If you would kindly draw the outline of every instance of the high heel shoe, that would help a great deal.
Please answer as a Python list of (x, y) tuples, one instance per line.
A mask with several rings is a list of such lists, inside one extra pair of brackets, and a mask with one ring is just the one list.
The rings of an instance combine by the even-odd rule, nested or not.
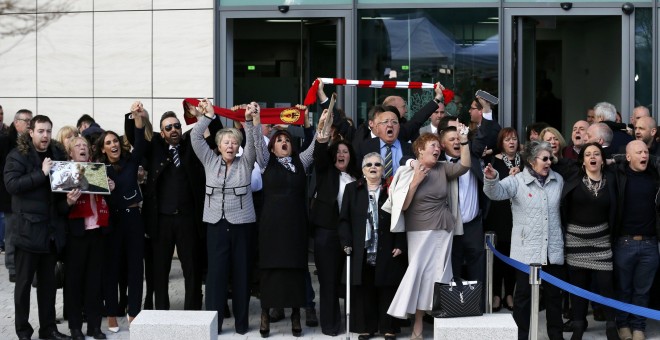
[(259, 332), (260, 332), (262, 338), (266, 338), (269, 337), (270, 329), (270, 319), (268, 309), (262, 309), (261, 316), (261, 321), (260, 328)]
[(300, 337), (302, 334), (302, 329), (300, 319), (300, 309), (298, 308), (293, 308), (292, 311), (291, 317), (292, 329), (292, 333), (294, 337)]
[[(510, 310), (508, 311), (513, 311), (514, 308), (513, 303), (513, 296), (512, 298), (509, 294), (502, 303), (506, 309)], [(511, 303), (508, 302), (510, 296), (511, 298)]]
[(108, 321), (107, 319), (108, 325), (108, 330), (113, 333), (118, 333), (119, 331), (119, 326), (116, 317), (108, 317)]
[(422, 333), (418, 334), (415, 334), (413, 330), (410, 340), (423, 340)]
[(493, 300), (498, 302), (497, 306), (495, 306), (495, 302), (492, 303), (492, 312), (498, 312), (501, 310), (503, 302), (501, 298), (499, 296), (495, 296), (494, 295)]

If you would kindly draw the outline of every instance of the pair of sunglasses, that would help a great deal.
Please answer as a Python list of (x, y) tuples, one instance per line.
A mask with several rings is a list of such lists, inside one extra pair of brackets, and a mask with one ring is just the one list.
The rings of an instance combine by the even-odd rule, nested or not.
[(373, 166), (380, 167), (382, 166), (382, 164), (377, 162), (378, 163), (367, 163), (363, 166), (366, 167), (368, 167), (369, 168)]
[(166, 132), (170, 132), (173, 128), (177, 129), (181, 129), (181, 124), (180, 123), (176, 123), (172, 124), (169, 124), (163, 127)]

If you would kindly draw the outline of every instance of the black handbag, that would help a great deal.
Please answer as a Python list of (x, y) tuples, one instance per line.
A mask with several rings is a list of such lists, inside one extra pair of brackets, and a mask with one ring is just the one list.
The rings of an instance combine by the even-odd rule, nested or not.
[(481, 316), (483, 313), (481, 309), (482, 289), (482, 283), (477, 281), (464, 281), (459, 278), (453, 278), (449, 284), (445, 284), (436, 282), (434, 285), (434, 290), (432, 310), (432, 316), (439, 318), (464, 317), (467, 316)]

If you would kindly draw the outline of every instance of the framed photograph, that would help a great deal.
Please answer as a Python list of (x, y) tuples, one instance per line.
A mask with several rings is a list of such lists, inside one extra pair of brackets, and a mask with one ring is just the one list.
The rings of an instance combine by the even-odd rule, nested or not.
[(52, 192), (60, 192), (64, 193), (79, 189), (84, 193), (91, 194), (109, 195), (110, 192), (105, 164), (101, 163), (54, 161), (50, 173), (50, 182)]

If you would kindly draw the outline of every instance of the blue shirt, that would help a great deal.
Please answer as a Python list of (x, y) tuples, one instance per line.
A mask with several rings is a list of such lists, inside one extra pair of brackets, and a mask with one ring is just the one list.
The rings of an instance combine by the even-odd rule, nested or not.
[[(392, 161), (392, 175), (394, 175), (399, 167), (399, 163), (403, 155), (401, 145), (398, 139), (391, 145)], [(386, 143), (381, 139), (379, 139), (380, 147), (380, 155), (384, 161), (387, 152)]]

